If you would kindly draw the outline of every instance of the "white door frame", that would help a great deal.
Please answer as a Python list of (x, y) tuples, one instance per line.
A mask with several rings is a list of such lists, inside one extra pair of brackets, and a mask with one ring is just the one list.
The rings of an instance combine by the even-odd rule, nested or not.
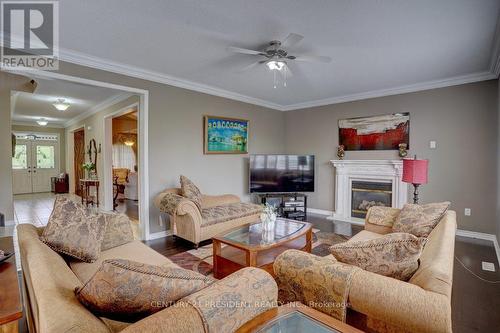
[[(149, 240), (155, 237), (150, 234), (149, 221), (149, 177), (148, 154), (148, 135), (149, 94), (148, 90), (115, 84), (107, 82), (88, 79), (80, 77), (67, 75), (55, 72), (30, 69), (28, 74), (32, 77), (55, 79), (89, 85), (119, 90), (140, 95), (138, 125), (139, 132), (138, 141), (138, 145), (142, 148), (139, 152), (139, 164), (141, 168), (139, 180), (139, 216), (141, 239)], [(7, 71), (12, 73), (25, 76), (27, 73), (25, 70), (19, 70), (13, 69)]]
[[(102, 154), (103, 158), (103, 177), (104, 185), (103, 183), (104, 195), (104, 209), (109, 210), (113, 210), (113, 180), (112, 169), (113, 165), (112, 152), (112, 119), (130, 112), (135, 107), (140, 117), (140, 106), (137, 102), (109, 114), (104, 117), (104, 141)], [(139, 181), (141, 178), (142, 166), (140, 165), (141, 161), (139, 161), (138, 165)], [(138, 145), (139, 156), (142, 147)], [(139, 196), (139, 206), (141, 203)]]

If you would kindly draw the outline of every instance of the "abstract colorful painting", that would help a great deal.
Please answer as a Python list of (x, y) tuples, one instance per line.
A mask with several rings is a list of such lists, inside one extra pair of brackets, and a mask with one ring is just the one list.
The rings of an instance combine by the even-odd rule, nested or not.
[(248, 151), (248, 132), (249, 120), (211, 116), (205, 116), (204, 119), (205, 134), (204, 143), (204, 150), (205, 154), (246, 154)]
[(354, 118), (339, 120), (339, 145), (343, 145), (346, 151), (361, 150), (398, 150), (399, 143), (406, 143), (409, 150), (409, 140), (410, 120), (409, 113), (399, 113), (393, 114)]

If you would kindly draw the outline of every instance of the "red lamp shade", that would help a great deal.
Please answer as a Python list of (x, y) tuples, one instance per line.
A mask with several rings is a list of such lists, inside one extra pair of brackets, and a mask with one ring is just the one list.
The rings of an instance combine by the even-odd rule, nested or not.
[(403, 159), (403, 176), (402, 178), (403, 182), (414, 184), (426, 184), (428, 181), (428, 160), (414, 159)]

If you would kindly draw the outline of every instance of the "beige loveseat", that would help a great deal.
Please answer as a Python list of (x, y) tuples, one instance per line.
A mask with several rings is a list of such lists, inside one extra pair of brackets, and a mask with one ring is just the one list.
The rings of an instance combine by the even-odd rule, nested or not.
[[(421, 256), (419, 268), (408, 282), (402, 281), (363, 270), (359, 270), (353, 275), (348, 300), (351, 306), (347, 315), (347, 322), (367, 332), (413, 332), (417, 333), (435, 332), (445, 333), (452, 332), (451, 317), (451, 300), (455, 234), (456, 230), (456, 215), (454, 211), (448, 211), (430, 234)], [(312, 254), (297, 251), (293, 252), (286, 251), (281, 256), (288, 252), (288, 256), (293, 255), (296, 261), (308, 266), (308, 288), (313, 290), (324, 285), (324, 280), (330, 274), (335, 274), (335, 258), (331, 255), (321, 260), (321, 264), (314, 264), (309, 258)], [(349, 242), (378, 238), (392, 231), (390, 227), (373, 224), (366, 220), (364, 230), (352, 237)], [(290, 261), (286, 262), (278, 257), (274, 265), (278, 280), (283, 279), (288, 281), (294, 278), (293, 269), (290, 269)], [(335, 297), (322, 293), (322, 299), (311, 299), (309, 294), (298, 291), (305, 299), (306, 304), (326, 304)], [(291, 272), (289, 276), (280, 276), (279, 271)], [(287, 265), (288, 270), (281, 270), (280, 266)], [(303, 289), (303, 286), (297, 284), (296, 289)], [(317, 307), (318, 310), (325, 312), (325, 308)]]
[[(238, 196), (229, 194), (216, 196), (204, 195), (202, 199), (201, 210), (197, 207), (193, 201), (181, 196), (181, 192), (180, 188), (171, 188), (160, 193), (155, 199), (154, 204), (161, 212), (169, 214), (173, 234), (194, 243), (196, 248), (201, 241), (209, 239), (215, 235), (239, 226), (255, 222), (259, 220), (259, 216), (262, 211), (262, 207), (255, 204), (242, 202)], [(176, 194), (182, 198), (177, 199), (169, 198), (169, 194)]]
[[(239, 271), (193, 294), (171, 306), (134, 323), (121, 322), (95, 316), (77, 300), (73, 290), (91, 277), (105, 259), (119, 258), (157, 265), (176, 265), (169, 260), (139, 241), (133, 241), (102, 252), (99, 259), (94, 264), (67, 260), (39, 240), (42, 230), (30, 224), (22, 224), (17, 227), (24, 283), (24, 297), (26, 304), (26, 315), (30, 332), (49, 333), (107, 333), (112, 332), (135, 333), (147, 333), (151, 332), (180, 333), (232, 332), (244, 323), (262, 312), (275, 305), (277, 293), (276, 283), (268, 273), (260, 269), (248, 268)], [(197, 308), (191, 304), (192, 299), (197, 301)], [(227, 300), (231, 300), (235, 303), (226, 305)], [(237, 307), (240, 303), (246, 305)]]

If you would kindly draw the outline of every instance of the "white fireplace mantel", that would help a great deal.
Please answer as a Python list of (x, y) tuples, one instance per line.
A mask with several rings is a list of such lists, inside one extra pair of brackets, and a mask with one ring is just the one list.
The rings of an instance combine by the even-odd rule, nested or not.
[(396, 208), (401, 208), (407, 201), (407, 184), (402, 181), (402, 160), (330, 160), (335, 169), (335, 210), (333, 214), (329, 219), (355, 223), (365, 222), (359, 218), (351, 217), (352, 181), (358, 181), (386, 182), (392, 184), (392, 206)]

